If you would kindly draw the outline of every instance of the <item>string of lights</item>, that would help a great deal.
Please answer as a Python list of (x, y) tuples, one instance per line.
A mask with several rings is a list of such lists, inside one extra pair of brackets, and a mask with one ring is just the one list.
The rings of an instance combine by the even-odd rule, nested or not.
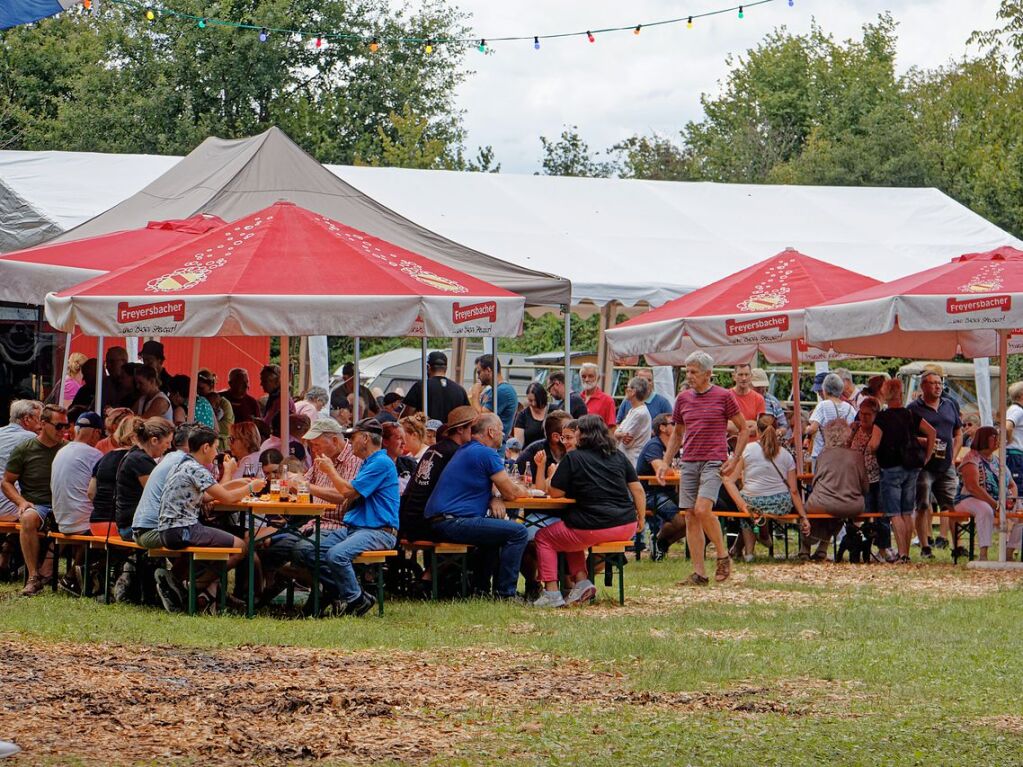
[[(195, 24), (198, 28), (223, 27), (254, 31), (261, 42), (267, 42), (273, 35), (316, 42), (314, 47), (321, 48), (329, 41), (354, 41), (364, 43), (372, 54), (378, 52), (382, 46), (420, 46), (427, 55), (441, 45), (472, 45), (484, 54), (493, 43), (532, 42), (534, 50), (540, 50), (542, 41), (584, 37), (591, 44), (596, 43), (598, 35), (628, 32), (638, 36), (645, 29), (684, 24), (689, 29), (693, 29), (697, 21), (733, 13), (741, 21), (749, 9), (782, 0), (759, 0), (656, 21), (576, 31), (520, 36), (468, 37), (444, 37), (388, 36), (347, 31), (292, 29), (197, 15), (162, 4), (147, 3), (142, 0), (103, 0), (110, 3), (127, 7), (137, 11), (152, 23), (164, 18), (180, 20)], [(100, 0), (82, 0), (86, 9), (98, 10)], [(794, 6), (794, 0), (786, 0), (788, 6)]]

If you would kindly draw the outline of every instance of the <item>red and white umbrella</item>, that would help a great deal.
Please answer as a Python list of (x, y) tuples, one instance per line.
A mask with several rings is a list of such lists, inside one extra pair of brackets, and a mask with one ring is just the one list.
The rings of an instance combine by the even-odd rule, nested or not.
[(0, 256), (0, 300), (42, 306), (48, 293), (69, 288), (108, 272), (128, 266), (144, 258), (190, 241), (196, 237), (225, 225), (225, 221), (216, 216), (198, 214), (187, 219), (149, 222), (146, 227), (49, 245), (45, 244)]
[(852, 292), (808, 309), (806, 315), (806, 337), (810, 343), (850, 353), (919, 358), (950, 359), (960, 354), (969, 357), (993, 356), (999, 353), (998, 330), (1007, 336), (1023, 325), (1023, 252), (1009, 246), (987, 252), (962, 255), (946, 264), (857, 292)]
[(104, 336), (329, 335), (364, 336), (399, 336), (408, 334), (419, 318), (428, 336), (516, 336), (521, 332), (524, 298), (285, 201), (279, 203), (135, 264), (46, 297), (46, 317), (53, 326), (67, 330), (79, 325), (86, 334)]
[[(974, 358), (998, 355), (1000, 359), (1000, 396), (1002, 412), (998, 414), (1001, 464), (1005, 466), (1006, 434), (1005, 408), (1007, 355), (1011, 344), (1017, 351), (1020, 329), (1023, 325), (1023, 251), (1006, 246), (991, 251), (960, 256), (945, 264), (808, 309), (806, 315), (806, 335), (812, 342), (847, 352), (922, 358), (950, 359), (960, 354)], [(1001, 516), (1000, 561), (1005, 562), (1007, 519)], [(1000, 500), (1004, 500), (1005, 484), (1000, 487)]]
[(645, 355), (654, 364), (681, 364), (688, 353), (697, 347), (707, 351), (720, 363), (748, 362), (758, 350), (771, 362), (791, 361), (794, 352), (802, 360), (828, 359), (829, 352), (800, 344), (804, 334), (804, 312), (807, 307), (852, 292), (881, 284), (877, 280), (813, 258), (792, 249), (788, 249), (772, 257), (663, 305), (607, 331), (607, 339), (612, 350), (619, 356)]

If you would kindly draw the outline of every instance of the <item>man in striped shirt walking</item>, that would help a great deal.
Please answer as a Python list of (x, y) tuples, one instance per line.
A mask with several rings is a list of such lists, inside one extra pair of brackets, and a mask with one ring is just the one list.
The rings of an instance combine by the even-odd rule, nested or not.
[[(687, 389), (678, 395), (673, 412), (674, 428), (665, 450), (665, 460), (657, 474), (658, 482), (663, 485), (668, 465), (682, 446), (682, 458), (679, 505), (686, 518), (686, 534), (694, 570), (687, 582), (693, 585), (706, 585), (710, 582), (705, 573), (705, 548), (708, 537), (714, 545), (717, 557), (715, 580), (723, 583), (731, 574), (731, 561), (728, 555), (720, 525), (712, 512), (721, 487), (721, 476), (731, 471), (746, 445), (748, 437), (746, 421), (732, 392), (712, 383), (713, 360), (707, 353), (698, 351), (689, 355), (686, 360)], [(729, 421), (737, 428), (737, 440), (733, 456), (729, 458), (727, 441)]]

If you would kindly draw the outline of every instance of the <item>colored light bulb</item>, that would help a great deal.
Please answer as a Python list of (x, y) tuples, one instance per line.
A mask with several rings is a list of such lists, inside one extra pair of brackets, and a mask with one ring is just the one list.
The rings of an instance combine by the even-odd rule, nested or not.
[(534, 36), (534, 49), (536, 50), (540, 50), (541, 46), (538, 36)]
[(425, 53), (430, 55), (433, 51), (433, 47), (432, 42), (428, 41), (425, 46)]
[(201, 29), (207, 28), (206, 27), (206, 20), (201, 18), (198, 21), (197, 26)]
[(155, 14), (153, 10), (151, 9), (147, 9), (145, 15), (147, 20), (152, 21), (155, 19)]
[(738, 16), (739, 20), (744, 18), (744, 13), (743, 6), (740, 5), (738, 9)]
[(481, 39), (478, 45), (478, 50), (481, 54), (486, 52), (486, 43), (485, 39)]
[(268, 30), (265, 28), (261, 28), (259, 35), (259, 42), (264, 43), (267, 41), (269, 34)]
[(641, 32), (641, 25), (637, 25), (634, 30), (634, 35), (639, 35)]
[(586, 32), (588, 40), (591, 44), (595, 42), (595, 38), (593, 34), (589, 31)]
[(687, 28), (692, 30), (693, 26), (693, 18), (690, 16), (687, 21)]
[(376, 38), (373, 38), (369, 44), (369, 50), (373, 53), (377, 52), (379, 48), (379, 44)]

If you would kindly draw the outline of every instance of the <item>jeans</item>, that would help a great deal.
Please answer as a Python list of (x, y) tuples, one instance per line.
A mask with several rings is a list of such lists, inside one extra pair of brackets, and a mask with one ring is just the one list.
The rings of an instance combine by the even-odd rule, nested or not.
[[(362, 589), (355, 574), (352, 560), (365, 551), (392, 549), (397, 539), (391, 533), (376, 529), (347, 526), (330, 532), (320, 541), (320, 576), (324, 590), (346, 602), (351, 602), (360, 596)], [(315, 546), (296, 546), (295, 554), (310, 572), (315, 565)]]
[(500, 551), (495, 586), (495, 590), (499, 596), (515, 596), (522, 557), (529, 538), (526, 528), (522, 525), (509, 520), (502, 520), (483, 517), (458, 517), (450, 519), (440, 519), (433, 524), (437, 539), (457, 543), (471, 544), (481, 546), (500, 546)]
[(911, 514), (915, 511), (916, 487), (919, 469), (909, 469), (899, 466), (888, 468), (881, 468), (880, 492), (881, 496), (881, 508), (886, 517), (892, 517)]

